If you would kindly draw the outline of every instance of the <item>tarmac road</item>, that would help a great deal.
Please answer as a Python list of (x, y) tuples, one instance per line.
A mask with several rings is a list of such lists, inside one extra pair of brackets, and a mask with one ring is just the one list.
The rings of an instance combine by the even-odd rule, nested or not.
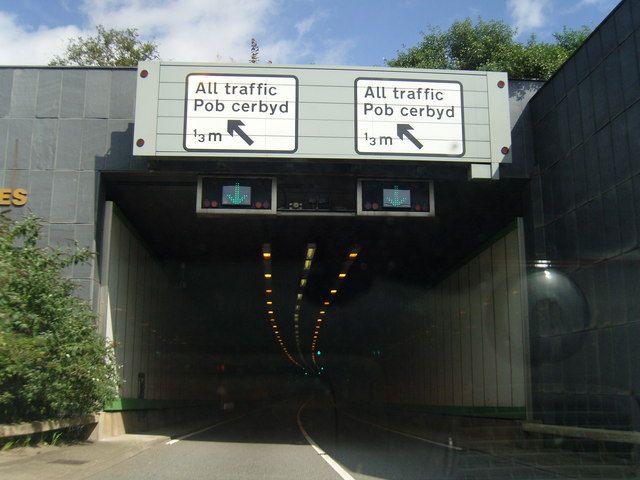
[(557, 474), (484, 453), (455, 448), (420, 437), (387, 430), (384, 426), (362, 420), (345, 413), (338, 413), (327, 397), (317, 397), (309, 401), (303, 398), (287, 400), (243, 415), (238, 415), (192, 433), (185, 438), (180, 437), (148, 449), (89, 478), (103, 480), (130, 478), (135, 479), (301, 479), (307, 480), (324, 479), (349, 480), (353, 479), (484, 478), (561, 478)]

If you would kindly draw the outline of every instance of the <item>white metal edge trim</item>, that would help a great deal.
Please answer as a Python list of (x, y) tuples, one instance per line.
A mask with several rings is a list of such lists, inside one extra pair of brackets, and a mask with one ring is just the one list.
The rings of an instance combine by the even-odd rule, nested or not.
[[(136, 100), (134, 120), (133, 155), (156, 155), (156, 145), (158, 96), (160, 81), (160, 62), (155, 62), (145, 61), (138, 64), (136, 87)], [(148, 76), (144, 79), (140, 77), (140, 72), (145, 69), (149, 72)], [(145, 144), (141, 147), (136, 146), (136, 141), (141, 138), (144, 139)], [(153, 111), (142, 112), (143, 106)]]

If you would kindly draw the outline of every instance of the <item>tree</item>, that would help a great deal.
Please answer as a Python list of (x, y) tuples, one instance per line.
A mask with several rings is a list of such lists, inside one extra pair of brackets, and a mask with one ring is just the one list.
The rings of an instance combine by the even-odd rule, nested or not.
[(37, 245), (40, 227), (37, 219), (31, 215), (18, 222), (12, 222), (0, 213), (0, 423), (37, 420), (76, 416), (99, 411), (105, 403), (116, 398), (118, 384), (111, 347), (95, 328), (95, 317), (88, 305), (73, 294), (76, 287), (72, 281), (63, 277), (62, 270), (76, 263), (85, 261), (92, 255), (87, 250), (77, 249), (66, 253), (57, 249), (45, 249)]
[(578, 30), (564, 28), (562, 33), (554, 33), (554, 42), (539, 42), (533, 34), (524, 44), (515, 40), (516, 30), (504, 22), (495, 20), (485, 21), (479, 18), (475, 24), (468, 18), (461, 21), (455, 21), (445, 32), (435, 27), (430, 28), (418, 45), (398, 52), (397, 58), (386, 61), (388, 65), (394, 67), (505, 71), (513, 78), (525, 78), (547, 80), (575, 51), (584, 42), (591, 30), (585, 26)]
[(137, 29), (129, 28), (120, 30), (114, 29), (106, 29), (101, 25), (96, 25), (97, 32), (95, 36), (85, 37), (80, 37), (70, 40), (65, 52), (62, 56), (56, 56), (50, 61), (49, 66), (136, 66), (140, 61), (158, 59), (158, 46), (152, 42), (142, 42), (139, 38)]

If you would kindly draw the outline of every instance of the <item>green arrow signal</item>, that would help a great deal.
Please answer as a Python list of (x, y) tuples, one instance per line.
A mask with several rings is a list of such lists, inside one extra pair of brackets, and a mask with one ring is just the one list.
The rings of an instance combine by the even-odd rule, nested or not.
[(407, 196), (400, 196), (399, 187), (396, 185), (394, 185), (393, 193), (391, 197), (387, 197), (387, 203), (393, 207), (398, 207), (402, 206), (407, 205)]
[(234, 189), (234, 193), (232, 194), (227, 194), (226, 196), (230, 203), (234, 205), (239, 205), (243, 204), (246, 200), (248, 196), (240, 194), (240, 187), (239, 183), (236, 183)]

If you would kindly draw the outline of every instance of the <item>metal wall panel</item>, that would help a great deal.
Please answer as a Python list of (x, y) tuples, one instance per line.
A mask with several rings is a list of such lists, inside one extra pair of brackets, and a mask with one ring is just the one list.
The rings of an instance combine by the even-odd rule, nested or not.
[[(424, 294), (424, 299), (418, 304), (423, 310), (416, 315), (423, 319), (424, 327), (390, 358), (386, 369), (391, 372), (400, 365), (404, 366), (402, 377), (392, 374), (390, 391), (394, 392), (395, 402), (417, 404), (441, 408), (464, 409), (466, 413), (486, 412), (486, 408), (502, 407), (520, 409), (527, 407), (528, 371), (528, 348), (525, 344), (526, 298), (522, 293), (526, 287), (524, 261), (520, 236), (523, 222), (518, 222), (517, 228), (495, 240)], [(423, 381), (424, 400), (411, 390)], [(416, 347), (427, 351), (416, 352)]]

